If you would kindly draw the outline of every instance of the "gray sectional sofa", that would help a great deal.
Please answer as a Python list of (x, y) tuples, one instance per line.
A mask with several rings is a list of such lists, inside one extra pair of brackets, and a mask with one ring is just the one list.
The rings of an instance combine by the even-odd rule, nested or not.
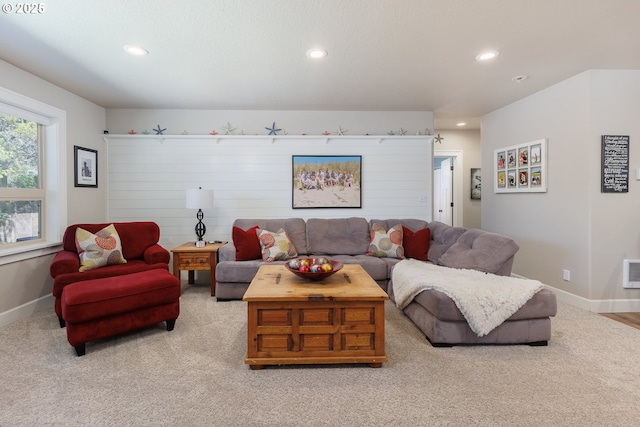
[[(389, 257), (378, 257), (367, 255), (370, 243), (372, 224), (379, 224), (386, 230), (399, 224), (415, 232), (429, 227), (430, 239), (428, 250), (428, 262), (448, 267), (472, 269), (504, 276), (510, 276), (515, 254), (519, 248), (514, 240), (506, 236), (481, 230), (450, 226), (436, 221), (430, 223), (417, 219), (367, 219), (359, 217), (333, 218), (237, 219), (233, 225), (245, 231), (255, 226), (274, 232), (280, 229), (286, 231), (300, 256), (325, 256), (346, 264), (360, 264), (375, 281), (393, 298), (393, 290), (390, 284), (393, 267), (402, 260)], [(542, 289), (510, 318), (487, 335), (480, 337), (473, 333), (453, 301), (443, 293), (435, 290), (424, 290), (404, 309), (405, 313), (426, 336), (433, 345), (444, 346), (459, 344), (513, 344), (517, 343), (544, 344), (550, 339), (550, 317), (556, 314), (556, 296), (548, 289)], [(216, 271), (216, 295), (218, 300), (228, 300), (241, 299), (260, 266), (266, 264), (262, 259), (237, 261), (234, 243), (230, 242), (219, 249), (219, 260)], [(272, 261), (281, 264), (286, 261)]]

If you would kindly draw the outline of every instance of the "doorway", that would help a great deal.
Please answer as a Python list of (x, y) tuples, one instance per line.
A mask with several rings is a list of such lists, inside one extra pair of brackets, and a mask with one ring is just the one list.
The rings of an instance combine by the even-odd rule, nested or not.
[(463, 226), (463, 222), (462, 213), (463, 209), (462, 188), (462, 151), (452, 150), (447, 151), (441, 150), (434, 150), (433, 181), (434, 185), (433, 192), (433, 220), (454, 226)]

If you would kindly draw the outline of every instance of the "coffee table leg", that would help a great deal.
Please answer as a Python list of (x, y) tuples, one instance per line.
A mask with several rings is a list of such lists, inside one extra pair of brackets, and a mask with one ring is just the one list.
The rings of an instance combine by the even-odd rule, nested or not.
[(250, 369), (253, 370), (260, 370), (264, 369), (265, 366), (263, 365), (250, 365)]
[(382, 363), (371, 363), (370, 362), (369, 367), (374, 368), (380, 368), (382, 367)]

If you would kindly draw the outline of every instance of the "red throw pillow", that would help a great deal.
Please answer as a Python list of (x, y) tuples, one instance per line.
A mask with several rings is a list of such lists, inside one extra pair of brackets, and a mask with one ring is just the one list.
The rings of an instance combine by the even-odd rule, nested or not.
[(403, 239), (404, 253), (406, 258), (412, 258), (425, 261), (428, 261), (428, 253), (430, 241), (430, 229), (428, 228), (421, 229), (415, 232), (403, 226)]
[(261, 249), (258, 237), (256, 231), (259, 227), (257, 225), (245, 231), (238, 227), (233, 226), (232, 231), (232, 237), (234, 245), (236, 248), (236, 261), (262, 259)]

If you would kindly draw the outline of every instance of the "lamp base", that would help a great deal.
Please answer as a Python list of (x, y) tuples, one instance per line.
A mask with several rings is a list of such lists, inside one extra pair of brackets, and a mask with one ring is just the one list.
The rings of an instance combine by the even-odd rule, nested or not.
[[(196, 243), (196, 247), (200, 247), (204, 247), (205, 243), (203, 240), (203, 236), (205, 235), (206, 231), (206, 227), (202, 220), (204, 216), (204, 215), (201, 209), (199, 209), (197, 215), (198, 222), (195, 227), (195, 233), (198, 240)], [(197, 244), (202, 243), (202, 245), (200, 246)]]
[(195, 242), (195, 246), (199, 248), (201, 248), (205, 247), (206, 243), (206, 242), (202, 240), (199, 240)]

